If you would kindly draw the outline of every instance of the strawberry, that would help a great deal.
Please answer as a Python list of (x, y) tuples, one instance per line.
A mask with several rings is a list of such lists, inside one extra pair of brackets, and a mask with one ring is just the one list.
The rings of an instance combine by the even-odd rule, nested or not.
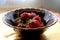
[(18, 24), (17, 27), (19, 29), (22, 27)]
[(30, 28), (30, 27), (29, 23), (27, 26), (26, 24), (26, 28)]
[(43, 27), (44, 26), (42, 22), (41, 27)]
[(36, 16), (32, 19), (37, 20), (41, 23), (41, 17), (37, 16)]
[(24, 21), (20, 20), (22, 19), (19, 20), (15, 23), (18, 24)]
[(22, 27), (15, 27), (19, 29)]
[(35, 20), (30, 24), (33, 25), (29, 27), (34, 28), (41, 27), (41, 23), (37, 20)]
[(21, 20), (24, 20), (28, 18), (28, 14), (25, 12), (20, 15)]
[(34, 13), (28, 13), (30, 19), (31, 18), (32, 18), (36, 16), (36, 14)]

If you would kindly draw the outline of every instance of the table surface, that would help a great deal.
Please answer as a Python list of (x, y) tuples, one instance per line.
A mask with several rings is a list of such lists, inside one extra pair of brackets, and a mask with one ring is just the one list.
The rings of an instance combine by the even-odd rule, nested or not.
[[(2, 10), (0, 12), (1, 13), (0, 16), (0, 40), (19, 40), (21, 38), (17, 35), (20, 35), (16, 33), (15, 32), (11, 27), (9, 27), (3, 23), (2, 18), (5, 14), (6, 12), (7, 11), (9, 10)], [(43, 39), (41, 40), (60, 40), (60, 14), (54, 11), (51, 12), (54, 12), (55, 15), (57, 15), (58, 21), (56, 24), (50, 27), (48, 27), (50, 28), (46, 30), (41, 38)]]

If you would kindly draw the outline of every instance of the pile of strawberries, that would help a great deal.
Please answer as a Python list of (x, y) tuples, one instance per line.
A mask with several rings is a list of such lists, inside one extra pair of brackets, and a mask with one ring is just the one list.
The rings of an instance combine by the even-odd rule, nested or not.
[(20, 27), (25, 28), (33, 28), (42, 27), (43, 26), (41, 17), (38, 17), (40, 16), (32, 12), (30, 13), (25, 12), (21, 13), (20, 17), (16, 19), (19, 19), (15, 21), (15, 23), (17, 26), (17, 28), (22, 28)]

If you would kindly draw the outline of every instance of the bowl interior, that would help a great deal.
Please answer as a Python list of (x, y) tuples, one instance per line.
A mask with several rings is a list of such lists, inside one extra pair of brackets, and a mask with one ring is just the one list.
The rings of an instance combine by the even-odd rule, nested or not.
[[(46, 10), (43, 11), (46, 13), (41, 14), (43, 13), (39, 13), (39, 17), (40, 15), (42, 19), (43, 18), (46, 22), (47, 23), (45, 27), (51, 26), (52, 25), (56, 23), (57, 22), (57, 18), (53, 13), (53, 12)], [(15, 19), (13, 15), (15, 14), (15, 12), (14, 14), (15, 10), (11, 11), (8, 12), (8, 13), (4, 15), (3, 20), (4, 23), (10, 26), (15, 28), (17, 26), (14, 26), (14, 21)], [(23, 10), (22, 8), (21, 10)], [(36, 9), (35, 8), (35, 10), (36, 10)], [(17, 9), (17, 11), (18, 11), (18, 10)], [(38, 11), (39, 11), (39, 10), (38, 9)], [(28, 12), (29, 12), (29, 11), (28, 10)], [(37, 14), (38, 14), (38, 13), (37, 12)], [(17, 17), (17, 14), (16, 15)]]

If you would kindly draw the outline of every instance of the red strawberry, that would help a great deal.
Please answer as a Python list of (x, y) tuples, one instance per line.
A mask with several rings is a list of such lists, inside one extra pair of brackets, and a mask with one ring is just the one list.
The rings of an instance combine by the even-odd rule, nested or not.
[(37, 20), (41, 23), (41, 17), (37, 16), (36, 16), (32, 19)]
[(37, 20), (35, 20), (30, 24), (33, 25), (29, 27), (34, 28), (41, 27), (41, 23)]
[(30, 28), (30, 27), (29, 23), (26, 27), (26, 28)]
[(15, 27), (19, 29), (22, 27)]
[(25, 12), (20, 15), (21, 20), (24, 20), (28, 18), (28, 13)]
[(33, 27), (32, 23), (29, 23), (30, 28), (34, 28)]
[(17, 27), (19, 29), (22, 27), (18, 24)]
[(45, 24), (41, 23), (41, 27), (45, 26), (43, 25)]
[(21, 20), (19, 20), (15, 23), (18, 24), (22, 22), (24, 21)]
[(36, 16), (36, 14), (34, 13), (28, 13), (30, 19), (31, 18), (32, 18)]

